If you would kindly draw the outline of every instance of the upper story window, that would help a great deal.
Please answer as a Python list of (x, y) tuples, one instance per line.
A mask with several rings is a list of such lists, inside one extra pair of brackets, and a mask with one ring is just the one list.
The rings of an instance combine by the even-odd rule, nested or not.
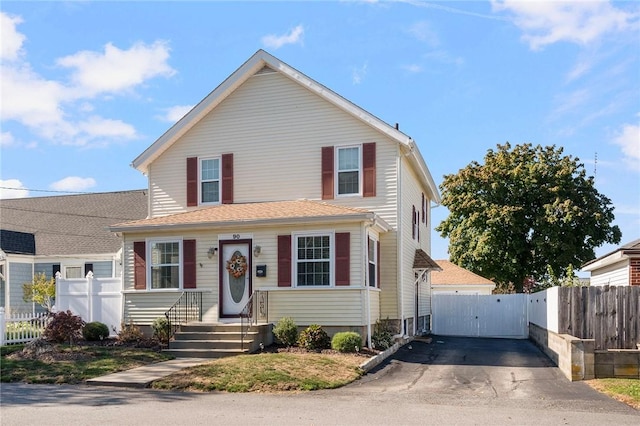
[(177, 289), (181, 287), (180, 278), (181, 240), (153, 241), (149, 242), (150, 258), (149, 266), (150, 270), (150, 289)]
[(377, 266), (378, 252), (378, 242), (370, 237), (368, 239), (368, 271), (369, 287), (377, 287), (377, 276), (378, 270)]
[(221, 175), (220, 170), (220, 158), (205, 158), (200, 160), (200, 200), (201, 204), (216, 203), (220, 202)]
[(298, 235), (294, 236), (294, 268), (297, 286), (331, 286), (332, 235), (328, 234), (319, 234), (317, 235)]
[(337, 195), (360, 195), (361, 169), (361, 146), (350, 146), (348, 147), (337, 147)]

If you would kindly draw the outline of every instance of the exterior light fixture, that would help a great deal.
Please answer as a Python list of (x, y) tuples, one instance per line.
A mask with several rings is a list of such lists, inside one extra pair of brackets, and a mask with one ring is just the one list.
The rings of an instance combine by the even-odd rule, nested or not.
[(214, 247), (210, 247), (207, 253), (207, 257), (210, 259), (212, 259), (215, 255), (216, 254), (218, 249)]

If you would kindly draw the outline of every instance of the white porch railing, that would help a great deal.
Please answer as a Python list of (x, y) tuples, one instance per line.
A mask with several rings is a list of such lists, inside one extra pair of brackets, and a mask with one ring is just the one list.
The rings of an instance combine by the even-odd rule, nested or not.
[(20, 313), (6, 314), (4, 308), (0, 306), (0, 346), (9, 344), (24, 343), (34, 340), (41, 336), (44, 331), (48, 317), (48, 313), (31, 314), (33, 313)]

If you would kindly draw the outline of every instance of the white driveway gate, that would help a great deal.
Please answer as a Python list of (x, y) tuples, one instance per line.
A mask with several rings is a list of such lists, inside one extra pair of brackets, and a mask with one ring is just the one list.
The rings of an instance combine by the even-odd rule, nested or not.
[(433, 294), (432, 299), (432, 331), (434, 335), (453, 336), (485, 337), (504, 338), (528, 338), (527, 294), (491, 295), (463, 295)]

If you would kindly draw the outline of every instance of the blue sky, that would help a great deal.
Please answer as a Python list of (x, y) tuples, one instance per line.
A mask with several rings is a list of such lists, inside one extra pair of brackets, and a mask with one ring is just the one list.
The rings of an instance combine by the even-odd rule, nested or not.
[[(80, 192), (101, 192), (145, 188), (148, 181), (129, 165), (152, 142), (260, 48), (267, 51), (390, 124), (399, 123), (400, 129), (416, 140), (437, 184), (474, 160), (481, 162), (487, 151), (504, 142), (563, 146), (565, 153), (580, 158), (588, 174), (596, 176), (597, 189), (612, 200), (624, 242), (640, 238), (640, 4), (633, 2), (514, 2), (510, 1), (436, 2), (410, 1), (260, 2), (1, 2), (1, 79), (0, 198), (8, 198)], [(433, 231), (432, 257), (447, 258), (447, 242)], [(433, 208), (434, 227), (449, 214), (442, 206)], [(606, 254), (613, 246), (599, 247), (597, 255)]]

